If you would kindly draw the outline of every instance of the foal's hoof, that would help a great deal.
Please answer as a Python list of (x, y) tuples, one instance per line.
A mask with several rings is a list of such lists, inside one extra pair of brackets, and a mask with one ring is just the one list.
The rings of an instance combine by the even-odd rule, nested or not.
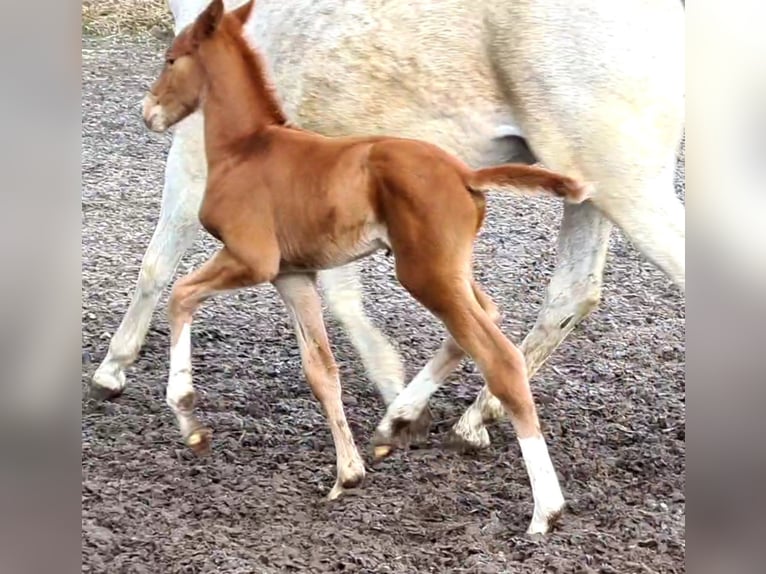
[(363, 483), (366, 473), (364, 465), (360, 459), (339, 475), (334, 486), (326, 498), (330, 501), (339, 498), (345, 491), (359, 487)]
[(491, 442), (487, 429), (483, 425), (477, 429), (462, 426), (459, 421), (451, 429), (447, 438), (447, 445), (454, 450), (464, 453), (476, 452), (488, 448)]
[(382, 460), (387, 457), (393, 452), (394, 448), (389, 445), (381, 445), (373, 447), (373, 457), (376, 462)]
[(430, 409), (426, 406), (415, 420), (406, 420), (402, 418), (392, 418), (389, 424), (382, 423), (374, 433), (371, 441), (373, 448), (373, 458), (375, 462), (379, 461), (387, 457), (396, 449), (407, 449), (410, 445), (426, 442), (432, 420)]
[(211, 450), (212, 434), (212, 430), (205, 427), (201, 427), (191, 432), (186, 438), (186, 445), (198, 456), (204, 456), (209, 454)]
[(408, 420), (401, 417), (391, 417), (388, 421), (384, 420), (378, 427), (373, 436), (372, 442), (376, 453), (376, 459), (385, 457), (394, 449), (406, 449), (413, 445), (423, 444), (427, 441), (432, 421), (432, 416), (429, 408), (425, 407), (415, 420)]

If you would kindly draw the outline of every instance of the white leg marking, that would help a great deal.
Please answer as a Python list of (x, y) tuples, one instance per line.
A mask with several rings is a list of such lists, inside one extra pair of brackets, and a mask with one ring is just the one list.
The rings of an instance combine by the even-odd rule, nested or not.
[(172, 381), (178, 378), (186, 372), (191, 373), (191, 348), (190, 323), (184, 323), (176, 345), (172, 347), (170, 354), (170, 380)]
[(565, 501), (552, 462), (550, 458), (545, 440), (542, 436), (518, 439), (530, 481), (534, 500), (534, 513), (528, 530), (529, 534), (547, 533), (550, 527), (549, 520), (564, 508)]
[(196, 425), (192, 412), (194, 393), (194, 388), (192, 383), (191, 362), (191, 347), (190, 324), (184, 323), (177, 342), (171, 349), (170, 356), (170, 371), (166, 393), (167, 403), (172, 409), (178, 420), (182, 436), (187, 437)]

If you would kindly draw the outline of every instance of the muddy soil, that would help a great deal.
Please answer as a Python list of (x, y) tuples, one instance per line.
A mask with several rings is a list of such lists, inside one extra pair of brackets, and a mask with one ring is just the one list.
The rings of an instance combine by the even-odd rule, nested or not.
[[(197, 460), (184, 448), (163, 395), (168, 366), (168, 331), (162, 298), (143, 351), (130, 373), (126, 394), (111, 403), (97, 403), (86, 397), (87, 384), (127, 306), (143, 253), (157, 220), (169, 137), (147, 133), (140, 121), (138, 104), (165, 47), (155, 40), (85, 39), (83, 51), (83, 285), (82, 330), (83, 572), (116, 574), (330, 572), (420, 573), (425, 572), (529, 573), (550, 572), (674, 573), (685, 571), (684, 305), (681, 294), (618, 233), (613, 233), (601, 307), (565, 341), (533, 381), (533, 388), (549, 444), (570, 508), (559, 530), (541, 541), (523, 535), (531, 514), (531, 492), (510, 423), (502, 422), (491, 427), (492, 447), (478, 454), (459, 454), (444, 448), (445, 434), (482, 385), (474, 365), (467, 361), (431, 402), (435, 419), (429, 444), (394, 456), (372, 469), (361, 489), (331, 504), (323, 500), (334, 480), (334, 451), (326, 423), (303, 378), (297, 350), (284, 309), (269, 286), (221, 297), (206, 304), (193, 329), (193, 358), (201, 418), (215, 429), (212, 456)], [(533, 324), (555, 259), (555, 237), (562, 207), (554, 200), (492, 196), (488, 221), (478, 244), (478, 278), (504, 310), (503, 330), (518, 342)], [(368, 312), (400, 348), (411, 377), (428, 359), (441, 339), (441, 328), (394, 282), (391, 261), (381, 253), (363, 262)], [(328, 315), (330, 334), (341, 370), (346, 410), (355, 439), (369, 460), (369, 438), (384, 409), (346, 337)], [(217, 244), (202, 234), (178, 270), (189, 272), (210, 254)]]

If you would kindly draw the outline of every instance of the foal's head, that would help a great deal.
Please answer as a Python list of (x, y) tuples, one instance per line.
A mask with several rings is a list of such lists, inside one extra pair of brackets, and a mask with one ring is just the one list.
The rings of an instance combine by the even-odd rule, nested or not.
[(176, 36), (166, 54), (164, 66), (160, 75), (150, 89), (143, 102), (143, 118), (146, 125), (152, 131), (163, 132), (188, 116), (200, 107), (205, 85), (205, 73), (199, 59), (200, 50), (208, 43), (227, 40), (227, 35), (240, 34), (254, 4), (252, 0), (225, 15), (223, 0), (213, 0), (194, 22), (186, 27)]

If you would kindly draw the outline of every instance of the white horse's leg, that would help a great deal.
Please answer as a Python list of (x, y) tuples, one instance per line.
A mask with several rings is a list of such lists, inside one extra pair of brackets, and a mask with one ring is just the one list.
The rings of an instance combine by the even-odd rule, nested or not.
[[(565, 2), (548, 4), (526, 0), (518, 0), (489, 8), (495, 12), (487, 20), (492, 28), (491, 52), (497, 59), (498, 79), (508, 93), (513, 93), (515, 110), (531, 148), (546, 166), (598, 183), (591, 205), (566, 209), (559, 247), (559, 261), (535, 325), (522, 344), (530, 376), (540, 367), (578, 321), (583, 320), (599, 299), (608, 230), (607, 219), (619, 225), (651, 261), (658, 265), (683, 288), (683, 212), (673, 193), (672, 169), (683, 126), (683, 8), (679, 4), (634, 2), (616, 8), (614, 3), (601, 3), (589, 15), (603, 33), (592, 35), (590, 26), (571, 26), (563, 14), (584, 15), (579, 9)], [(481, 447), (490, 443), (484, 424), (503, 415), (500, 404), (484, 389), (453, 429), (456, 440), (467, 446)], [(633, 34), (643, 26), (653, 28), (657, 42), (643, 43), (639, 51)], [(549, 77), (548, 89), (538, 82), (523, 82), (522, 78)], [(577, 46), (571, 58), (560, 59), (561, 50)], [(551, 31), (544, 43), (539, 40), (540, 25)]]
[[(524, 354), (530, 379), (540, 368), (576, 325), (589, 315), (600, 302), (603, 273), (608, 245), (608, 240), (612, 225), (590, 202), (575, 205), (566, 203), (559, 236), (557, 265), (547, 289), (546, 297), (533, 328), (521, 343), (520, 348)], [(486, 448), (490, 442), (485, 423), (499, 419), (504, 416), (503, 406), (484, 386), (475, 400), (452, 429), (451, 440), (455, 446), (463, 448)]]
[[(325, 270), (319, 273), (320, 280), (323, 286), (331, 312), (341, 324), (361, 358), (367, 373), (374, 383), (386, 406), (392, 404), (404, 387), (404, 367), (400, 355), (387, 337), (371, 323), (363, 308), (363, 288), (359, 279), (357, 263), (352, 263), (341, 267)], [(406, 442), (417, 443), (426, 440), (432, 418), (430, 410), (427, 404), (418, 409), (418, 415), (412, 421), (408, 428)]]
[(642, 180), (635, 180), (629, 184), (627, 192), (616, 195), (603, 195), (594, 199), (594, 203), (613, 221), (617, 224), (641, 253), (667, 275), (681, 290), (685, 292), (685, 210), (683, 204), (676, 194), (674, 185), (676, 158), (670, 158), (667, 166), (656, 176)]
[[(561, 231), (560, 260), (549, 287), (546, 299), (535, 326), (520, 346), (527, 360), (530, 377), (537, 371), (578, 322), (585, 318), (598, 304), (610, 224), (594, 207), (585, 205), (581, 206), (567, 206)], [(606, 216), (620, 227), (639, 250), (681, 288), (685, 289), (685, 244), (684, 209), (673, 188), (675, 157), (655, 177), (637, 178), (624, 184), (619, 193), (598, 193), (593, 202)], [(456, 445), (472, 448), (484, 448), (490, 443), (485, 424), (504, 417), (502, 405), (485, 387), (453, 428), (453, 439)]]
[(169, 283), (180, 260), (193, 242), (199, 228), (197, 214), (204, 191), (205, 173), (204, 155), (196, 136), (201, 133), (201, 118), (192, 116), (179, 125), (168, 155), (159, 221), (144, 256), (137, 283), (128, 309), (118, 329), (111, 339), (107, 355), (95, 373), (92, 381), (91, 392), (96, 398), (109, 398), (120, 394), (125, 386), (125, 369), (134, 362), (142, 346), (161, 293)]
[[(429, 399), (457, 367), (466, 355), (464, 351), (449, 333), (435, 355), (389, 406), (385, 415), (378, 425), (372, 439), (373, 444), (396, 446), (400, 448), (406, 447), (411, 442), (413, 437), (421, 437), (428, 429), (422, 429), (424, 413), (428, 413), (428, 419), (430, 423), (430, 414), (427, 408)], [(474, 295), (495, 324), (500, 322), (500, 311), (494, 302), (480, 289), (474, 289)], [(377, 449), (376, 458), (385, 455), (387, 451)]]
[[(379, 423), (373, 436), (372, 444), (382, 444), (405, 448), (413, 441), (425, 438), (431, 421), (431, 417), (428, 402), (430, 398), (438, 389), (449, 375), (460, 363), (466, 355), (452, 337), (448, 335), (434, 356), (414, 378), (388, 406), (386, 413)], [(383, 447), (387, 450), (375, 453), (378, 458), (386, 454), (390, 448)]]
[(404, 387), (404, 368), (400, 355), (385, 335), (372, 324), (363, 307), (363, 290), (358, 274), (356, 262), (341, 267), (325, 270), (318, 274), (324, 289), (331, 312), (340, 322), (360, 356), (367, 371), (377, 388), (385, 404), (389, 405), (397, 396)]

